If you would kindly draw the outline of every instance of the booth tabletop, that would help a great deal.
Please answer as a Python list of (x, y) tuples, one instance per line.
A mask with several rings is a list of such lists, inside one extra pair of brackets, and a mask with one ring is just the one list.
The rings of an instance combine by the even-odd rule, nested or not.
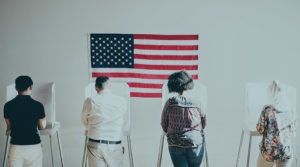
[[(60, 127), (60, 123), (59, 122), (55, 122), (53, 126), (54, 127), (46, 127), (46, 128), (42, 130), (38, 130), (40, 131), (40, 135), (53, 135), (57, 132)], [(10, 136), (11, 131), (9, 130), (6, 131), (6, 136)]]

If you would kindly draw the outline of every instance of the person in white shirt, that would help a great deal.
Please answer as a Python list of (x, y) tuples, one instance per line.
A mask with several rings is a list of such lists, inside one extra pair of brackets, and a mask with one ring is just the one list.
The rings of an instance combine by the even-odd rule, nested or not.
[(121, 144), (121, 141), (123, 134), (122, 128), (124, 120), (125, 113), (127, 109), (127, 105), (125, 99), (119, 96), (115, 95), (110, 92), (110, 85), (109, 78), (105, 76), (100, 76), (96, 79), (95, 88), (98, 94), (93, 97), (89, 98), (85, 100), (82, 112), (82, 122), (86, 127), (88, 132), (87, 135), (89, 139), (87, 148), (88, 163), (90, 167), (119, 167), (123, 166), (123, 148)]

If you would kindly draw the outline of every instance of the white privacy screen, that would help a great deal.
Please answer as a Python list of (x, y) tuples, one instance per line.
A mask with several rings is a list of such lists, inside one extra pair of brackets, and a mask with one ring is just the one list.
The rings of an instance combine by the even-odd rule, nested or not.
[[(195, 81), (194, 79), (194, 88), (185, 92), (184, 91), (184, 96), (188, 98), (190, 98), (196, 101), (200, 106), (202, 111), (206, 113), (207, 111), (207, 89), (205, 85), (198, 81)], [(167, 83), (166, 82), (163, 86), (162, 93), (162, 107), (164, 107), (165, 102), (171, 97), (175, 96), (178, 94), (176, 93), (169, 93), (167, 85)]]
[[(267, 83), (247, 83), (246, 85), (245, 112), (245, 126), (246, 130), (252, 131), (256, 131), (256, 124), (260, 116), (262, 110), (265, 105), (268, 105), (268, 87), (269, 87), (271, 83), (265, 82)], [(290, 86), (281, 83), (281, 86), (286, 93), (288, 99), (292, 107), (293, 112), (296, 112), (296, 89)]]
[[(45, 113), (46, 115), (47, 127), (53, 127), (54, 124), (56, 120), (55, 100), (55, 84), (52, 82), (39, 82), (33, 84), (33, 87), (31, 95), (32, 98), (40, 102), (44, 105)], [(15, 84), (12, 84), (7, 86), (6, 100), (8, 101), (12, 99), (17, 96), (18, 93), (17, 92), (15, 89)]]
[[(130, 123), (130, 91), (129, 86), (125, 83), (111, 83), (111, 92), (116, 95), (123, 97), (126, 100), (127, 104), (127, 110), (125, 114), (123, 130), (123, 134), (126, 136), (130, 135), (131, 124)], [(85, 87), (85, 98), (91, 97), (96, 95), (97, 93), (95, 89), (95, 83), (91, 83)]]

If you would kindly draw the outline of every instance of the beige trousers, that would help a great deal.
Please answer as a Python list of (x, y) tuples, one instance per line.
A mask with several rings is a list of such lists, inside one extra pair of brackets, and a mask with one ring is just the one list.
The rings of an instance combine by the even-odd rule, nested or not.
[(16, 145), (10, 144), (9, 152), (8, 155), (9, 167), (23, 167), (24, 163), (25, 163), (27, 167), (42, 167), (42, 162), (43, 156), (42, 149), (40, 144), (32, 145)]
[(276, 163), (276, 167), (291, 167), (292, 165), (293, 159), (291, 159), (286, 162), (279, 162), (273, 161), (275, 162), (269, 162), (265, 160), (261, 154), (259, 154), (257, 165), (257, 167), (273, 167)]
[(123, 165), (123, 153), (122, 144), (104, 144), (92, 142), (88, 142), (88, 152), (87, 150), (88, 161), (89, 167), (122, 167)]

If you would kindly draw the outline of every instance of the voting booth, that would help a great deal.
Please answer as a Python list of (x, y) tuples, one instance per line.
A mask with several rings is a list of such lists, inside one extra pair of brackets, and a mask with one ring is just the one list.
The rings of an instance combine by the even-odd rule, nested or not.
[[(32, 98), (42, 103), (44, 107), (46, 116), (47, 126), (48, 127), (53, 127), (55, 123), (56, 119), (55, 102), (55, 84), (50, 82), (42, 82), (40, 83), (34, 83), (31, 95)], [(12, 85), (7, 86), (7, 93), (6, 100), (9, 101), (16, 97), (18, 94), (18, 93), (15, 88), (15, 84), (10, 84)]]
[[(52, 82), (38, 82), (33, 84), (33, 87), (31, 93), (31, 97), (36, 100), (42, 103), (43, 104), (46, 116), (46, 128), (42, 130), (40, 130), (40, 134), (49, 136), (50, 141), (50, 145), (52, 162), (52, 166), (54, 166), (53, 152), (52, 141), (52, 136), (56, 134), (58, 143), (59, 144), (58, 148), (59, 148), (60, 157), (62, 166), (64, 165), (63, 160), (61, 147), (59, 133), (60, 124), (56, 121), (56, 114), (55, 93), (55, 84)], [(18, 95), (18, 93), (15, 88), (15, 84), (12, 84), (7, 86), (6, 95), (6, 101), (10, 101)], [(10, 143), (8, 143), (10, 135), (10, 131), (8, 130), (6, 136), (7, 134), (6, 146), (4, 158), (3, 167), (5, 166), (6, 162), (6, 157), (8, 145)]]
[[(278, 81), (271, 81), (273, 82), (255, 83), (247, 83), (246, 85), (245, 102), (244, 125), (242, 131), (236, 164), (236, 167), (240, 166), (239, 165), (239, 159), (244, 137), (244, 135), (249, 136), (248, 152), (247, 159), (247, 167), (249, 167), (252, 138), (254, 136), (262, 136), (257, 132), (256, 128), (256, 125), (259, 119), (264, 106), (266, 105), (270, 105), (268, 90), (269, 90), (271, 85), (276, 84), (280, 82)], [(296, 118), (296, 90), (294, 87), (287, 85), (283, 83), (280, 83), (280, 88), (282, 92), (283, 90), (289, 103), (291, 107), (292, 113)]]
[[(267, 91), (269, 87), (272, 83), (247, 83), (246, 85), (245, 116), (245, 124), (244, 126), (247, 131), (256, 131), (256, 124), (263, 108), (263, 107), (269, 103), (268, 100), (268, 96)], [(280, 84), (282, 91), (285, 91), (285, 93), (292, 108), (292, 112), (296, 113), (296, 90), (295, 88), (285, 84), (281, 83)]]
[[(184, 96), (187, 98), (190, 98), (198, 104), (204, 113), (207, 113), (207, 90), (206, 86), (199, 81), (198, 80), (194, 80), (194, 88), (190, 90), (188, 90), (184, 92)], [(169, 93), (169, 92), (167, 84), (166, 82), (163, 86), (162, 91), (162, 110), (167, 100), (172, 97), (179, 95), (176, 93)], [(163, 151), (163, 147), (165, 139), (165, 134), (164, 132), (161, 136), (159, 150), (158, 158), (157, 167), (161, 167), (162, 155)], [(208, 158), (207, 153), (206, 142), (204, 142), (205, 146), (205, 161), (203, 161), (205, 166), (208, 167)]]
[[(130, 118), (130, 90), (128, 85), (126, 84), (128, 83), (111, 83), (111, 90), (110, 88), (111, 93), (122, 97), (126, 100), (127, 104), (127, 110), (125, 113), (123, 128), (123, 135), (126, 137), (127, 143), (128, 152), (130, 167), (133, 167), (133, 159), (131, 145), (130, 131), (131, 127)], [(97, 93), (95, 89), (95, 83), (91, 83), (87, 85), (85, 89), (85, 98), (87, 98), (95, 96)], [(88, 137), (86, 137), (84, 149), (83, 161), (82, 166), (87, 166), (87, 148)], [(87, 130), (85, 133), (86, 136), (87, 132)]]

